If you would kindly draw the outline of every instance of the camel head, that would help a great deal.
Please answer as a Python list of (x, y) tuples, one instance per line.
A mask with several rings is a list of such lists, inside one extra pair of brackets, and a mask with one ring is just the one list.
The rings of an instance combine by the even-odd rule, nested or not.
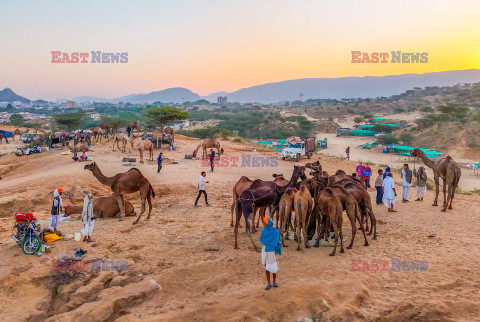
[(275, 178), (279, 177), (283, 177), (283, 174), (274, 174), (271, 176)]
[(98, 167), (94, 161), (93, 163), (85, 165), (84, 168), (84, 170), (88, 170), (92, 171), (96, 168), (98, 168)]
[(420, 149), (416, 148), (409, 154), (414, 157), (420, 156), (419, 155), (419, 150)]

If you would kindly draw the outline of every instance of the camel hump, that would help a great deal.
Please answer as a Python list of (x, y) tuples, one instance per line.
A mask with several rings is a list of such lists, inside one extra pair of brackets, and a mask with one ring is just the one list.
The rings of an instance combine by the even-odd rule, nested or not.
[(288, 187), (285, 192), (285, 194), (290, 194), (295, 193), (295, 191), (296, 189), (292, 187)]
[(337, 175), (340, 174), (346, 174), (345, 171), (341, 170), (337, 170), (335, 174)]
[(450, 162), (451, 161), (453, 160), (451, 156), (447, 155), (449, 156), (446, 156), (446, 161)]
[(141, 171), (139, 169), (135, 168), (131, 168), (131, 169), (126, 172), (128, 172), (135, 171), (142, 175)]
[(325, 192), (331, 195), (333, 195), (334, 194), (332, 189), (330, 187), (326, 187), (328, 188), (324, 189)]
[(250, 181), (250, 179), (246, 176), (242, 176), (240, 179), (240, 181)]

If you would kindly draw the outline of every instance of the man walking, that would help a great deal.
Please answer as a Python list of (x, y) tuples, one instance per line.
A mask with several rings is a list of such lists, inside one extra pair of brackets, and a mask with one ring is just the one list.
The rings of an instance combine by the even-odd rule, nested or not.
[(346, 159), (349, 160), (350, 160), (350, 146), (348, 146), (345, 152), (346, 152)]
[(408, 198), (409, 196), (410, 188), (412, 185), (413, 172), (409, 168), (408, 164), (404, 164), (404, 170), (403, 168), (401, 173), (402, 181), (402, 202), (404, 203), (409, 202)]
[(377, 192), (376, 199), (376, 204), (378, 205), (382, 203), (383, 195), (382, 187), (383, 183), (383, 170), (381, 169), (378, 170), (378, 175), (375, 182), (375, 187)]
[(206, 173), (204, 170), (201, 174), (200, 178), (198, 180), (198, 193), (194, 206), (197, 207), (198, 207), (198, 201), (202, 193), (203, 193), (205, 197), (205, 201), (207, 206), (210, 206), (207, 199), (207, 194), (205, 190), (205, 184), (208, 183), (209, 183), (209, 181), (205, 181)]
[(424, 196), (426, 191), (426, 187), (427, 175), (423, 166), (420, 166), (419, 170), (417, 173), (417, 197), (416, 201), (423, 201)]
[(157, 174), (159, 174), (162, 168), (163, 154), (164, 153), (160, 152), (158, 157), (157, 160), (158, 167), (157, 172)]
[(383, 197), (383, 201), (385, 205), (388, 209), (388, 212), (398, 212), (394, 209), (396, 192), (393, 177), (391, 172), (388, 172), (387, 175), (383, 181), (382, 187)]
[(211, 149), (210, 152), (209, 156), (210, 158), (211, 172), (215, 171), (214, 170), (214, 167), (215, 153), (213, 149)]
[(132, 130), (130, 125), (128, 125), (127, 128), (127, 134), (129, 138), (131, 134), (131, 130)]

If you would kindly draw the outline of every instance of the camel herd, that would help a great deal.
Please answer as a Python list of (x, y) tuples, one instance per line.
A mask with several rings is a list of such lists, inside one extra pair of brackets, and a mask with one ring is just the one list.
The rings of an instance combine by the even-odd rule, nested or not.
[[(257, 210), (259, 210), (259, 217), (263, 217), (267, 208), (271, 217), (276, 219), (276, 225), (280, 231), (283, 247), (289, 247), (285, 242), (288, 237), (288, 227), (294, 228), (297, 245), (297, 250), (301, 250), (301, 244), (302, 236), (305, 248), (310, 248), (308, 241), (314, 237), (316, 230), (317, 236), (315, 247), (319, 247), (322, 238), (328, 241), (330, 233), (334, 233), (335, 244), (331, 256), (335, 256), (338, 240), (340, 238), (340, 252), (344, 253), (342, 228), (343, 218), (343, 211), (345, 211), (351, 224), (352, 238), (347, 250), (353, 247), (358, 224), (364, 238), (364, 246), (369, 246), (366, 231), (369, 231), (368, 235), (373, 234), (373, 240), (377, 238), (376, 221), (373, 211), (370, 196), (364, 183), (340, 170), (330, 176), (322, 169), (321, 164), (317, 161), (304, 166), (295, 166), (290, 180), (286, 180), (282, 175), (273, 175), (275, 180), (265, 181), (258, 179), (253, 181), (243, 175), (233, 188), (232, 219), (231, 223), (233, 227), (233, 212), (236, 208), (236, 221), (234, 226), (235, 248), (238, 248), (237, 235), (242, 213), (245, 219), (246, 232), (254, 248), (258, 249), (251, 235), (255, 230), (255, 218)], [(307, 178), (305, 172), (307, 168), (311, 169), (312, 178)]]

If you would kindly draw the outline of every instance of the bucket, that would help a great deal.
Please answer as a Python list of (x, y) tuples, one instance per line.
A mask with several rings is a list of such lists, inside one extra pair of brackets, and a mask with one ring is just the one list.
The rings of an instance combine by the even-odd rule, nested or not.
[(81, 233), (77, 232), (75, 234), (75, 241), (80, 241), (81, 239)]

